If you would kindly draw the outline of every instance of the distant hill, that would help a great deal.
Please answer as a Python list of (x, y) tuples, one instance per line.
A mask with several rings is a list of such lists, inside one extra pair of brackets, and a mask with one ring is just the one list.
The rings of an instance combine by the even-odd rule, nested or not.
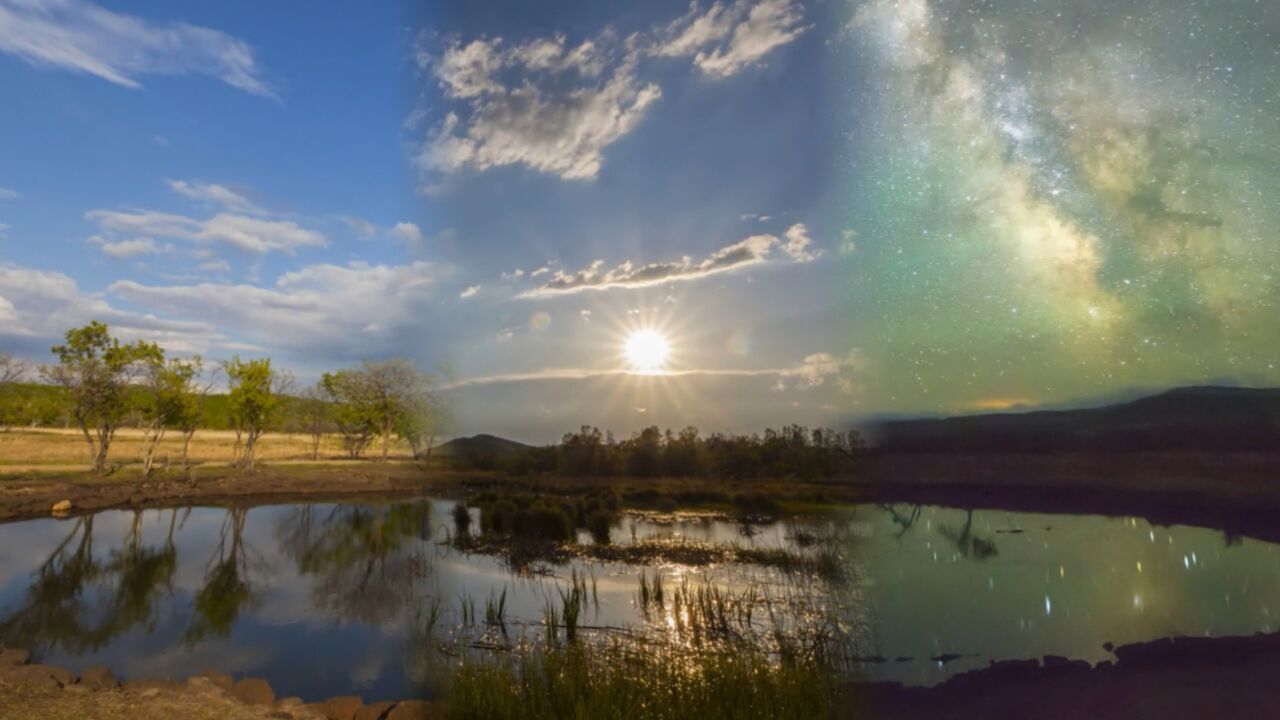
[(515, 441), (488, 434), (479, 434), (469, 437), (455, 438), (442, 444), (435, 449), (434, 453), (446, 457), (507, 459), (532, 446)]
[(1229, 451), (1280, 450), (1280, 387), (1268, 389), (1204, 386), (1181, 388), (1124, 403), (1086, 409), (1006, 413), (883, 422), (872, 430), (881, 451), (909, 453), (946, 452), (1043, 452), (1066, 451), (1113, 452), (1172, 450)]

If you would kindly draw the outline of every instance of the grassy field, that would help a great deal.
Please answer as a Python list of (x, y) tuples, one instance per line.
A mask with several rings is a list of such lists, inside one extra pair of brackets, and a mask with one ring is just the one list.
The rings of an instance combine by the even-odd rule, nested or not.
[[(89, 464), (88, 448), (80, 432), (74, 429), (12, 428), (0, 433), (0, 469), (72, 468)], [(312, 461), (311, 436), (299, 434), (268, 433), (259, 440), (256, 454), (258, 461)], [(201, 430), (194, 435), (189, 451), (189, 460), (194, 463), (230, 463), (233, 459), (235, 432), (224, 430)], [(140, 462), (142, 442), (141, 430), (123, 429), (117, 433), (110, 450), (110, 462), (125, 465)], [(162, 466), (167, 458), (174, 465), (181, 461), (182, 439), (179, 433), (168, 433), (162, 442), (158, 454)], [(342, 447), (340, 435), (327, 435), (322, 440), (319, 455), (321, 461), (347, 460), (348, 456)], [(391, 455), (402, 460), (412, 456), (408, 444), (392, 441)], [(376, 444), (365, 453), (365, 457), (376, 457), (380, 452), (380, 445)]]

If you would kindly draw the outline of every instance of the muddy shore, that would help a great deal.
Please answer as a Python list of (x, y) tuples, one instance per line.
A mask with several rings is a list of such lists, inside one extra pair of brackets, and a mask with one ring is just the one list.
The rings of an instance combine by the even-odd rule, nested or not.
[(661, 488), (674, 494), (688, 490), (756, 491), (800, 498), (822, 497), (816, 504), (874, 502), (935, 504), (977, 509), (1143, 517), (1154, 523), (1194, 525), (1269, 541), (1280, 541), (1280, 453), (1263, 454), (1140, 453), (1113, 455), (1063, 454), (1050, 455), (930, 454), (871, 457), (859, 474), (816, 481), (724, 482), (671, 478), (621, 478), (503, 477), (493, 473), (448, 471), (405, 462), (310, 465), (266, 465), (250, 475), (226, 466), (201, 466), (188, 473), (168, 473), (146, 481), (124, 477), (92, 478), (86, 474), (68, 476), (30, 474), (0, 478), (0, 522), (49, 516), (54, 504), (69, 499), (71, 516), (106, 509), (267, 502), (320, 501), (430, 492), (457, 493), (471, 486), (510, 485), (526, 491), (559, 491), (597, 485), (624, 489)]

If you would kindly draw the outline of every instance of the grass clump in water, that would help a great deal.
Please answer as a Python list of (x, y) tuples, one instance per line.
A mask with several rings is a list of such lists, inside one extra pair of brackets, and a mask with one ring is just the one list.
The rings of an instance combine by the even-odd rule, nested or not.
[(449, 717), (470, 719), (615, 718), (635, 720), (794, 718), (832, 718), (837, 676), (826, 667), (803, 661), (776, 661), (750, 646), (714, 651), (692, 651), (668, 644), (635, 644), (616, 639), (599, 645), (587, 642), (543, 643), (521, 649), (513, 656), (465, 657), (453, 679), (448, 696)]

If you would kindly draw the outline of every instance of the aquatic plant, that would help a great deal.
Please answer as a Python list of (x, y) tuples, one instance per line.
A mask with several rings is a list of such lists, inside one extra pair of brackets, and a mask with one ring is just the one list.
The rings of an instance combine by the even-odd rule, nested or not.
[(841, 676), (829, 667), (800, 657), (777, 663), (759, 649), (746, 644), (714, 651), (692, 651), (660, 642), (639, 644), (616, 639), (602, 643), (544, 643), (523, 647), (512, 658), (504, 655), (464, 656), (446, 694), (450, 718), (526, 719), (603, 717), (636, 720), (687, 718), (706, 720), (832, 717)]

